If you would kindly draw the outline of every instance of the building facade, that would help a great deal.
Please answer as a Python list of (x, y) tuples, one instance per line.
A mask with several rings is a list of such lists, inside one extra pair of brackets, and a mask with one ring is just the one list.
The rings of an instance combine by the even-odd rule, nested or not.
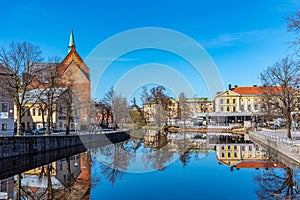
[(254, 85), (255, 86), (247, 87), (240, 87), (236, 86), (233, 88), (230, 87), (227, 91), (222, 92), (216, 95), (215, 100), (215, 112), (259, 112), (261, 109), (261, 105), (263, 93), (262, 87), (261, 87)]
[[(212, 100), (202, 97), (204, 98), (187, 98), (182, 101), (175, 99), (170, 98), (170, 100), (166, 110), (164, 110), (166, 117), (168, 121), (175, 119), (181, 120), (180, 119), (185, 115), (186, 120), (191, 120), (193, 115), (194, 116), (195, 116), (200, 113), (206, 113), (213, 112), (213, 104)], [(147, 121), (152, 122), (156, 120), (153, 118), (157, 117), (158, 113), (162, 113), (163, 112), (161, 108), (160, 109), (160, 105), (152, 103), (148, 103), (143, 105), (144, 112), (146, 117)]]
[(14, 103), (13, 99), (9, 94), (9, 87), (7, 83), (6, 78), (7, 74), (1, 72), (4, 72), (3, 66), (0, 64), (0, 135), (10, 135), (13, 133), (14, 125), (14, 111), (13, 106), (14, 108)]
[[(76, 49), (73, 31), (71, 31), (68, 49), (68, 53), (62, 62), (54, 63), (34, 63), (33, 66), (36, 72), (35, 77), (30, 85), (31, 89), (28, 93), (30, 95), (31, 92), (37, 90), (41, 90), (42, 96), (56, 95), (52, 107), (53, 112), (52, 119), (53, 128), (57, 130), (65, 130), (67, 125), (66, 119), (67, 119), (66, 115), (67, 115), (71, 118), (70, 127), (71, 130), (83, 130), (87, 129), (90, 123), (90, 73), (89, 69), (77, 52)], [(30, 108), (22, 120), (22, 126), (27, 132), (38, 128), (45, 127), (47, 108), (43, 108), (47, 105), (47, 97), (40, 99), (31, 101), (26, 106)], [(67, 101), (70, 105), (69, 112), (70, 113), (66, 114), (67, 107)]]

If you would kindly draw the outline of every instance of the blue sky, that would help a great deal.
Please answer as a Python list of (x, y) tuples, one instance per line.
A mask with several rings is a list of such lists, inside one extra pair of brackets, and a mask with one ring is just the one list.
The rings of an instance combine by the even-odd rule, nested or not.
[[(296, 10), (300, 10), (300, 1), (292, 0), (239, 1), (235, 0), (229, 1), (171, 0), (133, 1), (88, 1), (16, 1), (1, 1), (0, 24), (0, 46), (6, 47), (10, 41), (28, 41), (40, 46), (45, 57), (52, 56), (59, 56), (63, 58), (67, 53), (68, 38), (72, 26), (74, 31), (77, 50), (84, 60), (99, 43), (116, 34), (131, 29), (145, 27), (160, 27), (174, 30), (182, 33), (192, 38), (204, 47), (218, 68), (225, 86), (230, 83), (234, 85), (245, 86), (259, 84), (258, 73), (288, 53), (288, 42), (295, 36), (286, 31), (286, 25), (282, 18), (294, 14)], [(104, 80), (107, 80), (96, 93), (97, 98), (101, 98), (104, 92), (110, 88), (127, 71), (141, 64), (154, 63), (161, 63), (172, 67), (181, 73), (190, 81), (194, 88), (196, 96), (209, 96), (205, 83), (194, 72), (185, 61), (173, 55), (155, 50), (148, 50), (141, 52), (131, 52), (123, 56), (112, 65), (106, 72)], [(138, 78), (142, 79), (145, 74), (141, 74)], [(97, 69), (91, 68), (92, 72)]]

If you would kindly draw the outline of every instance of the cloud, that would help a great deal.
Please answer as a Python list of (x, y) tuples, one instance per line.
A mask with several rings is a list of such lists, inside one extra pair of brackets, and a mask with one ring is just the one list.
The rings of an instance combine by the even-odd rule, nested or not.
[(120, 57), (122, 58), (107, 57), (93, 57), (95, 58), (91, 58), (95, 61), (120, 61), (124, 62), (131, 61), (136, 61), (140, 59), (135, 58), (126, 58)]
[(264, 29), (266, 30), (256, 30), (244, 32), (234, 33), (225, 33), (218, 36), (209, 40), (203, 41), (201, 41), (201, 43), (204, 47), (209, 48), (216, 48), (232, 46), (236, 45), (240, 43), (245, 43), (264, 38), (271, 32), (273, 31), (269, 29)]

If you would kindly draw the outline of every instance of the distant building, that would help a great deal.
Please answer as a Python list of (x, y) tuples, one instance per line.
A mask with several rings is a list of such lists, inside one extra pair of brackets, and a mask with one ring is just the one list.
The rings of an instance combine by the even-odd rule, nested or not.
[[(183, 103), (181, 102), (177, 99), (170, 98), (170, 99), (169, 103), (165, 112), (166, 112), (167, 120), (169, 121), (175, 119), (176, 119), (180, 120), (181, 118), (183, 107), (185, 107), (184, 109), (185, 115), (188, 115), (191, 120), (193, 115), (194, 116), (200, 113), (208, 113), (213, 111), (213, 101), (208, 98), (203, 97), (201, 98), (186, 98)], [(160, 108), (159, 110), (160, 105), (159, 104), (151, 103), (147, 103), (143, 105), (144, 112), (147, 120), (147, 121), (152, 122), (156, 121), (154, 120), (155, 116), (157, 116), (157, 112), (160, 112)]]
[(10, 135), (13, 133), (14, 125), (14, 111), (13, 106), (14, 108), (14, 102), (10, 95), (9, 94), (9, 86), (6, 80), (7, 74), (2, 72), (6, 71), (4, 70), (2, 65), (0, 63), (0, 135)]

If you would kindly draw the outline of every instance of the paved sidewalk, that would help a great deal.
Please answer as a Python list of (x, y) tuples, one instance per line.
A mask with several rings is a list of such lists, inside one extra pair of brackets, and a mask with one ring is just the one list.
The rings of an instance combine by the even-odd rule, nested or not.
[[(259, 134), (270, 137), (274, 136), (274, 137), (283, 139), (287, 139), (287, 129), (278, 129), (274, 130), (274, 129), (261, 128), (257, 131), (251, 131), (257, 134)], [(292, 140), (295, 142), (300, 143), (300, 130), (296, 130), (291, 132), (292, 136)]]
[(277, 130), (264, 128), (259, 128), (259, 130), (257, 131), (249, 131), (253, 133), (251, 134), (256, 134), (264, 137), (273, 141), (279, 142), (284, 144), (288, 144), (294, 146), (300, 146), (300, 130), (294, 131), (292, 131), (292, 140), (288, 139), (287, 136), (287, 129), (275, 129)]

